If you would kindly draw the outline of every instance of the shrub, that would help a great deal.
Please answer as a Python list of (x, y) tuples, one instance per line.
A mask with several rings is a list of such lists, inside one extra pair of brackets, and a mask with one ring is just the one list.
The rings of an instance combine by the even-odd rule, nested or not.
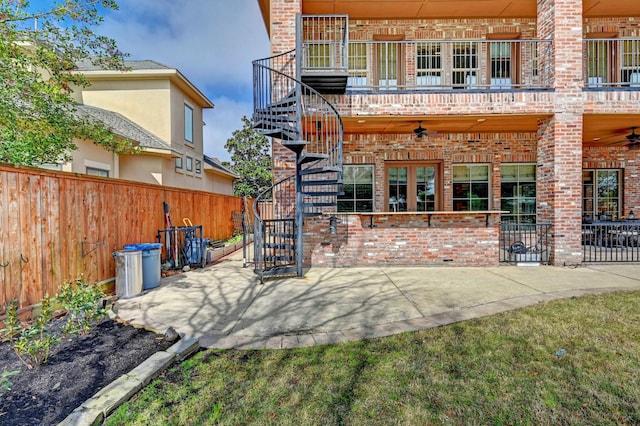
[(106, 311), (102, 306), (101, 302), (103, 294), (99, 287), (87, 284), (82, 278), (74, 280), (76, 282), (67, 282), (62, 286), (56, 299), (60, 302), (67, 312), (67, 319), (63, 331), (67, 334), (75, 335), (80, 334), (88, 334), (95, 323), (106, 315)]

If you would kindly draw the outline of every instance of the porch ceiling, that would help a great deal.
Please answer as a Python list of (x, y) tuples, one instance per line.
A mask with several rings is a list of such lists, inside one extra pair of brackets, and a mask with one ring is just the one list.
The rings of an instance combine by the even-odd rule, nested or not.
[(471, 115), (467, 116), (432, 116), (424, 117), (418, 116), (412, 117), (402, 116), (356, 116), (342, 117), (346, 134), (370, 133), (399, 134), (405, 133), (413, 135), (413, 131), (418, 125), (418, 121), (422, 121), (422, 126), (430, 132), (436, 132), (441, 134), (450, 133), (482, 133), (505, 132), (536, 132), (538, 127), (538, 120), (545, 117), (541, 115), (528, 115), (490, 116)]
[[(537, 0), (302, 0), (302, 14), (348, 14), (351, 19), (416, 19), (439, 18), (471, 18), (496, 17), (535, 18), (537, 14)], [(583, 0), (583, 13), (584, 17), (640, 16), (640, 2), (635, 0)], [(257, 0), (268, 32), (270, 33), (270, 0)]]
[[(545, 118), (545, 115), (532, 115), (484, 116), (480, 115), (466, 116), (416, 116), (412, 117), (388, 116), (353, 116), (343, 117), (344, 128), (346, 134), (363, 134), (367, 133), (390, 134), (413, 134), (413, 130), (418, 126), (418, 121), (422, 121), (422, 127), (426, 128), (428, 132), (435, 132), (439, 134), (456, 133), (536, 132), (538, 128), (538, 120)], [(609, 146), (624, 145), (626, 141), (625, 136), (631, 133), (631, 127), (637, 127), (640, 134), (640, 115), (634, 114), (585, 114), (583, 125), (583, 143), (587, 146)]]
[(631, 127), (637, 127), (640, 131), (640, 115), (634, 114), (587, 114), (584, 116), (583, 131), (583, 141), (586, 146), (622, 146), (626, 144), (626, 135), (631, 134)]
[[(437, 18), (447, 18), (514, 17), (537, 17), (537, 0), (532, 0), (303, 0), (303, 14), (347, 14), (353, 19), (376, 19), (405, 18), (414, 19)], [(640, 16), (640, 1), (583, 0), (583, 13), (585, 17), (602, 16)]]

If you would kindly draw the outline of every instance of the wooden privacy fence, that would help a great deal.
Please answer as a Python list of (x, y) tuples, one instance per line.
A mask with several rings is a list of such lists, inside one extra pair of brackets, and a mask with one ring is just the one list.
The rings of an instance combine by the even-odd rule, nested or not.
[(226, 239), (233, 234), (232, 212), (242, 209), (242, 198), (238, 197), (68, 173), (0, 165), (0, 315), (8, 299), (18, 299), (22, 308), (38, 303), (46, 294), (54, 296), (64, 281), (84, 277), (87, 282), (99, 282), (115, 277), (115, 266), (112, 253), (123, 248), (124, 244), (155, 242), (158, 230), (165, 228), (164, 201), (168, 202), (173, 226), (183, 226), (183, 218), (188, 217), (194, 225), (203, 225), (203, 237), (218, 240)]

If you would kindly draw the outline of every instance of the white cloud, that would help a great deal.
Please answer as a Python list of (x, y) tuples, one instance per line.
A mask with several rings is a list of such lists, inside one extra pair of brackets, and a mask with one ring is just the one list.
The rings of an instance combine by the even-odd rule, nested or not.
[(250, 85), (252, 77), (251, 61), (268, 55), (268, 38), (256, 0), (191, 0), (177, 2), (173, 0), (120, 0), (120, 11), (110, 15), (106, 18), (101, 31), (117, 40), (121, 50), (131, 53), (133, 59), (153, 59), (178, 68), (198, 87)]
[(204, 151), (207, 155), (218, 158), (224, 161), (230, 160), (230, 156), (224, 148), (224, 146), (235, 130), (239, 130), (243, 127), (243, 123), (241, 119), (244, 114), (250, 118), (251, 104), (239, 102), (224, 97), (213, 99), (215, 109), (205, 111), (204, 120), (206, 124), (204, 128)]
[(223, 147), (233, 131), (242, 127), (241, 116), (251, 116), (253, 86), (251, 61), (268, 56), (269, 52), (269, 42), (257, 0), (118, 0), (120, 10), (106, 15), (99, 32), (117, 40), (119, 49), (131, 54), (130, 59), (151, 59), (178, 69), (215, 104), (215, 109), (205, 112), (205, 154), (226, 160), (230, 157)]

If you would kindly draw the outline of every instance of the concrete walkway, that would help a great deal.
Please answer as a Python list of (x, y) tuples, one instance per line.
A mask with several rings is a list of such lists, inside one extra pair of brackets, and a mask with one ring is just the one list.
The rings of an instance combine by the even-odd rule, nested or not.
[(262, 286), (250, 267), (243, 269), (241, 255), (237, 253), (212, 266), (163, 279), (159, 287), (137, 297), (117, 301), (118, 317), (135, 324), (163, 331), (172, 326), (180, 333), (198, 338), (202, 347), (250, 349), (299, 347), (358, 340), (367, 337), (378, 337), (443, 325), (502, 312), (546, 301), (593, 293), (621, 290), (640, 290), (640, 264), (593, 265), (588, 267), (568, 268), (546, 266), (530, 267), (387, 267), (340, 269), (311, 269), (305, 277), (268, 280)]

